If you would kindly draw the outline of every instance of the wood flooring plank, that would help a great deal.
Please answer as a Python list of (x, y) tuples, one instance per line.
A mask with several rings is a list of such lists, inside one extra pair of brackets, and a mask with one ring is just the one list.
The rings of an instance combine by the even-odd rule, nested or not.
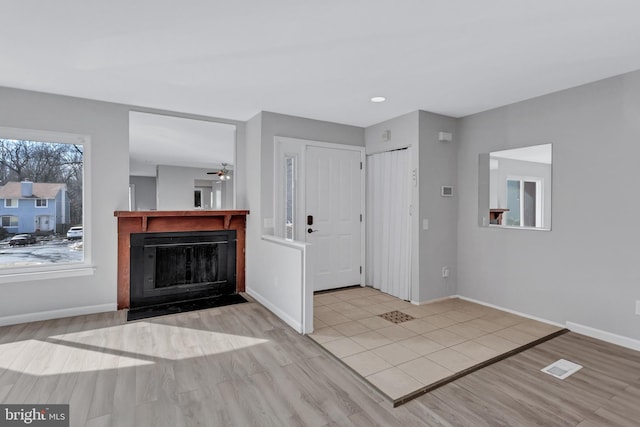
[(98, 373), (95, 369), (97, 365), (96, 363), (99, 359), (93, 354), (86, 354), (78, 368), (77, 378), (73, 385), (73, 389), (67, 402), (70, 406), (70, 424), (74, 426), (81, 426), (85, 424), (95, 391), (95, 387)]
[(600, 408), (594, 413), (599, 416), (602, 421), (602, 425), (610, 426), (631, 427), (638, 427), (638, 419), (632, 419), (624, 414), (616, 413), (604, 408)]
[[(482, 378), (472, 376), (468, 378), (463, 378), (457, 385), (472, 395), (471, 400), (475, 402), (485, 402), (481, 412), (491, 414), (491, 419), (498, 420), (505, 425), (517, 425), (529, 421), (535, 421), (542, 424), (547, 423), (558, 425), (572, 426), (583, 420), (576, 411), (568, 410), (563, 406), (563, 402), (557, 399), (562, 395), (551, 393), (538, 393), (536, 378), (527, 378), (525, 374), (518, 376), (512, 372), (492, 376), (484, 371)], [(558, 416), (559, 411), (563, 413), (562, 417)]]
[[(117, 354), (97, 352), (101, 355), (96, 365), (97, 370), (96, 381), (94, 392), (90, 407), (87, 413), (87, 418), (97, 418), (111, 413), (113, 407), (116, 390), (116, 383), (118, 374), (119, 360)], [(117, 330), (109, 328), (105, 328), (98, 331), (90, 337), (86, 337), (80, 340), (85, 344), (98, 348), (103, 347), (107, 349), (114, 349), (118, 348), (121, 337)]]
[(20, 363), (25, 363), (24, 358), (28, 357), (28, 351), (27, 349), (30, 344), (29, 340), (20, 340), (22, 341), (8, 342), (0, 345), (0, 384), (3, 380), (3, 376), (4, 374), (4, 381), (10, 381), (9, 378), (12, 372), (21, 369), (16, 365)]
[[(135, 365), (132, 367), (132, 360), (126, 356), (118, 356), (116, 374), (114, 393), (113, 395), (112, 420), (113, 425), (120, 427), (135, 427), (136, 423), (135, 384), (136, 380), (135, 371)], [(118, 341), (121, 347), (135, 349), (135, 324), (124, 324), (121, 330), (120, 338)]]
[(5, 382), (13, 382), (13, 386), (6, 398), (7, 403), (24, 402), (28, 402), (27, 398), (38, 380), (45, 363), (47, 363), (51, 354), (52, 346), (46, 342), (35, 340), (29, 340), (28, 344), (25, 350), (24, 360), (19, 363), (12, 365), (10, 370), (6, 371), (0, 381)]
[(65, 366), (67, 361), (71, 356), (72, 352), (63, 345), (55, 344), (46, 358), (40, 359), (45, 364), (37, 367), (32, 364), (29, 369), (37, 369), (37, 378), (36, 382), (26, 398), (24, 400), (30, 402), (37, 402), (50, 403), (58, 384), (64, 376), (58, 374), (60, 366)]
[(19, 337), (23, 332), (31, 327), (32, 323), (24, 323), (20, 324), (7, 326), (0, 326), (0, 345), (7, 343), (13, 343), (21, 341)]
[(6, 396), (8, 395), (13, 385), (12, 383), (8, 383), (6, 384), (0, 384), (0, 402), (6, 403), (5, 402)]
[[(590, 410), (607, 400), (593, 395), (589, 392), (577, 399), (575, 398), (577, 389), (570, 381), (564, 382), (539, 371), (540, 364), (530, 366), (517, 364), (518, 360), (523, 360), (524, 358), (513, 357), (509, 362), (498, 367), (494, 367), (483, 372), (482, 381), (491, 385), (491, 389), (502, 393), (505, 400), (516, 399), (527, 403), (534, 407), (542, 407), (542, 411), (550, 411), (554, 413), (566, 410), (568, 417), (574, 416), (579, 421), (579, 413)], [(473, 381), (475, 376), (468, 380)]]
[(218, 390), (224, 404), (224, 412), (228, 415), (228, 419), (233, 420), (233, 425), (256, 426), (265, 425), (276, 426), (275, 420), (260, 420), (255, 414), (260, 411), (251, 405), (245, 405), (245, 399), (252, 397), (244, 385), (243, 381), (237, 380), (226, 381), (217, 385)]
[(85, 427), (108, 427), (112, 426), (112, 419), (111, 414), (107, 414), (99, 417), (88, 419), (86, 422)]

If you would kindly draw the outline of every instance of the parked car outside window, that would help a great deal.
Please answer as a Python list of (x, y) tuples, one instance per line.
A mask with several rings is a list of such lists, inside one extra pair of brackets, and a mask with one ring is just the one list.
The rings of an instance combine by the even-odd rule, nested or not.
[(82, 239), (83, 237), (83, 226), (72, 226), (67, 232), (67, 239), (71, 240), (75, 240)]
[(14, 236), (10, 239), (9, 244), (11, 246), (24, 246), (24, 245), (36, 243), (36, 238), (33, 236), (29, 234), (19, 234)]

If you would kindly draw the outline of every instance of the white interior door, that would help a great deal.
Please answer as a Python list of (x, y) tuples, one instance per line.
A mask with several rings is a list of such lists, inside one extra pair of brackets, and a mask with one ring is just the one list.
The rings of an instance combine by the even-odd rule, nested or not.
[(313, 244), (316, 256), (314, 286), (316, 291), (361, 284), (362, 248), (362, 176), (360, 151), (312, 146), (307, 146), (305, 156), (305, 204), (306, 208), (305, 225), (306, 241)]

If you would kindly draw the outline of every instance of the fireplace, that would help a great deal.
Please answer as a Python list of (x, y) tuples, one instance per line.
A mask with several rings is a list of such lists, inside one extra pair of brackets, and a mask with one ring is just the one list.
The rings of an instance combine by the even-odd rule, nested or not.
[(130, 307), (134, 309), (154, 305), (187, 301), (233, 294), (236, 292), (236, 230), (222, 230), (218, 231), (136, 233), (130, 234), (130, 255), (131, 259), (130, 278)]
[[(130, 309), (131, 285), (131, 268), (137, 268), (142, 263), (132, 262), (131, 252), (133, 248), (131, 237), (141, 234), (145, 235), (174, 233), (195, 235), (200, 232), (235, 231), (235, 239), (231, 239), (235, 244), (235, 251), (227, 254), (228, 258), (233, 256), (235, 263), (235, 274), (227, 273), (227, 279), (232, 276), (235, 281), (235, 294), (245, 291), (245, 238), (246, 216), (250, 214), (248, 210), (193, 210), (189, 211), (114, 211), (118, 224), (118, 262), (117, 295), (118, 309)], [(166, 284), (172, 286), (160, 286), (160, 288), (170, 288), (175, 291), (181, 284), (174, 283), (174, 278), (166, 279)], [(152, 297), (165, 291), (158, 289), (147, 296)], [(200, 278), (205, 282), (215, 282), (218, 280), (207, 280), (212, 277), (205, 276)], [(182, 262), (187, 263), (186, 254)], [(219, 260), (217, 268), (222, 268)], [(194, 273), (193, 267), (191, 273), (192, 277)]]

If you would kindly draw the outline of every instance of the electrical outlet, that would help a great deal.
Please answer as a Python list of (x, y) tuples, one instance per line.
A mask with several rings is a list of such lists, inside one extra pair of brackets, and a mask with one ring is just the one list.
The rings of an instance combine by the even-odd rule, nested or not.
[(635, 313), (636, 315), (640, 315), (640, 300), (637, 300), (636, 302), (636, 306)]
[(449, 276), (449, 268), (445, 266), (446, 267), (442, 267), (442, 277), (444, 278), (448, 278)]

